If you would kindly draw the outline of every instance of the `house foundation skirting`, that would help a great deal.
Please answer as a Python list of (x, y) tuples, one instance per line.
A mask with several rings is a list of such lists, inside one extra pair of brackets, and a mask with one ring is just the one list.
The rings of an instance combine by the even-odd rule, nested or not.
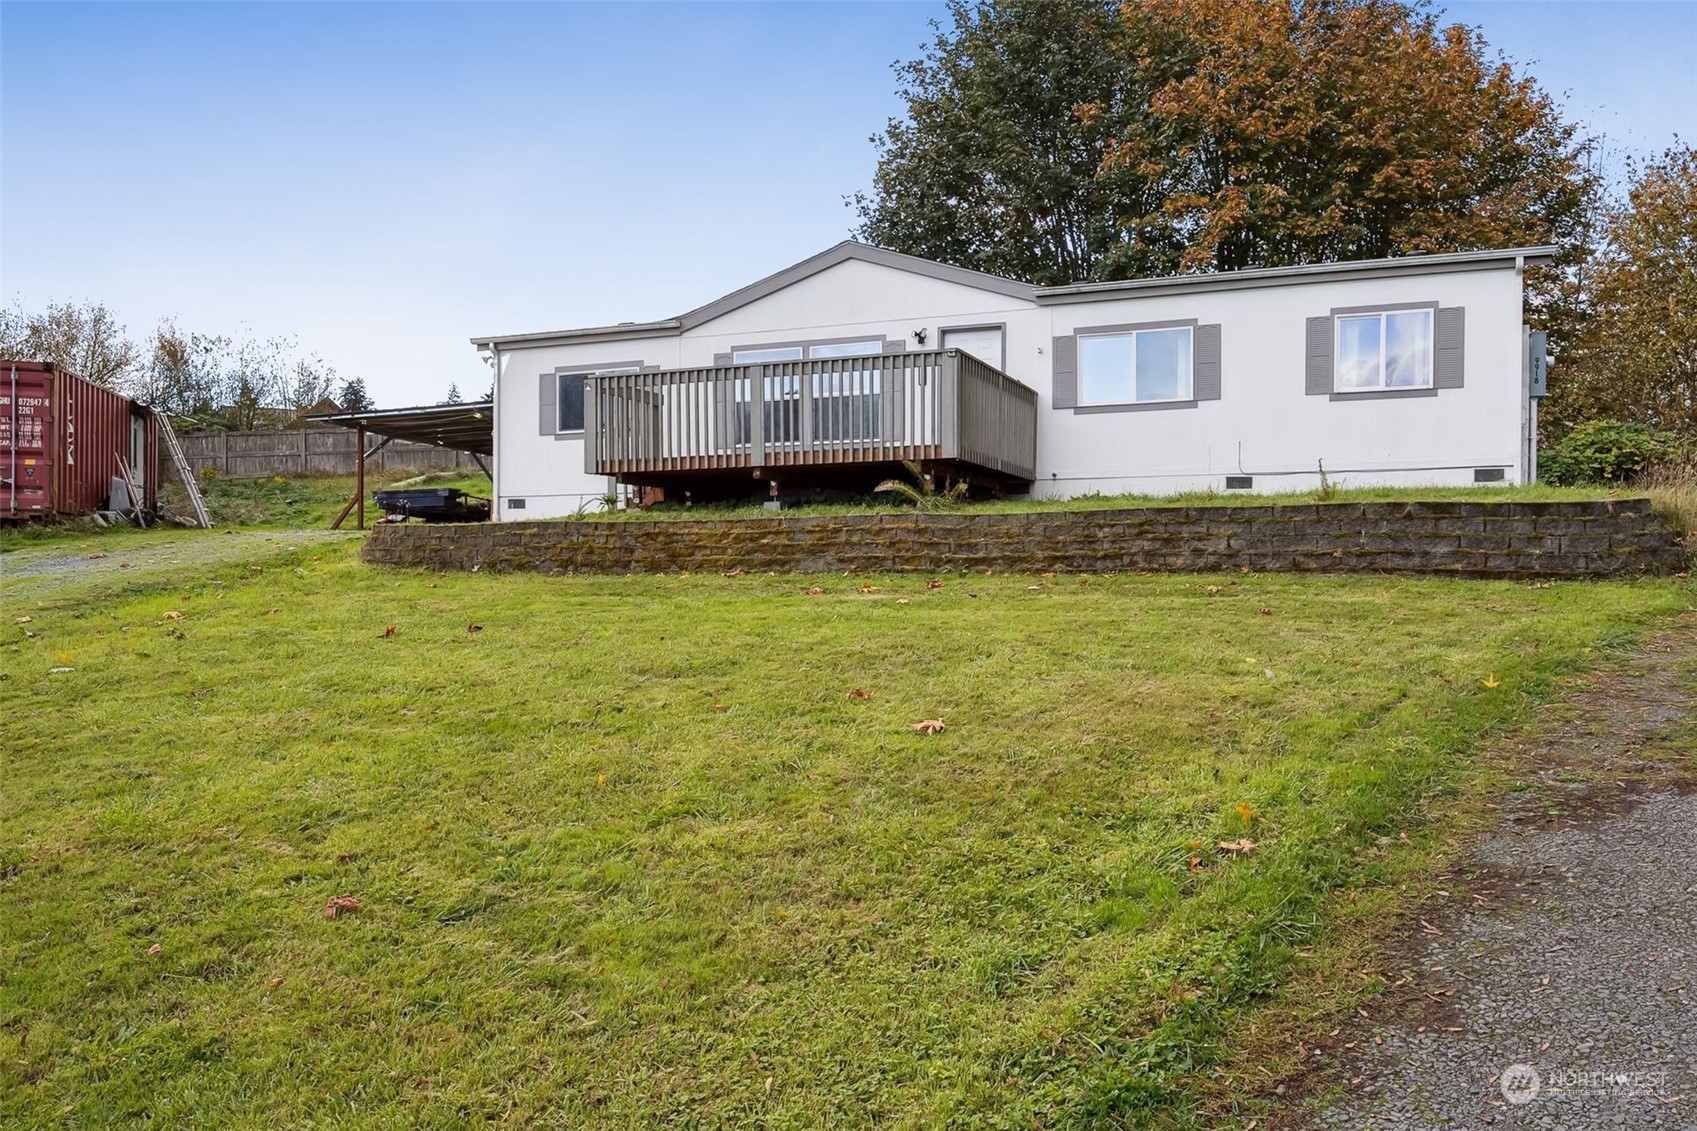
[(1506, 578), (1595, 577), (1674, 573), (1686, 568), (1686, 552), (1675, 530), (1642, 499), (1613, 501), (1528, 503), (1418, 502), (1198, 507), (1008, 513), (930, 513), (722, 520), (584, 520), (466, 525), (399, 525), (379, 527), (367, 537), (361, 556), (374, 565), (452, 570), (610, 573), (733, 570), (794, 573), (983, 571), (1097, 573), (1143, 571), (1387, 572)]

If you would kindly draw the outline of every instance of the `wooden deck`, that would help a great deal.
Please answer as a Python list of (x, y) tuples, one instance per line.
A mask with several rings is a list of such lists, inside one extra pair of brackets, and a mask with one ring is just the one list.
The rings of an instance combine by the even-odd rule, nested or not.
[(909, 461), (950, 463), (970, 477), (1008, 483), (1029, 482), (1035, 477), (1037, 393), (961, 350), (939, 350), (861, 357), (698, 368), (599, 376), (586, 383), (586, 470), (636, 484), (675, 484), (696, 476), (776, 477), (805, 468), (810, 482), (829, 482), (829, 470), (867, 469)]

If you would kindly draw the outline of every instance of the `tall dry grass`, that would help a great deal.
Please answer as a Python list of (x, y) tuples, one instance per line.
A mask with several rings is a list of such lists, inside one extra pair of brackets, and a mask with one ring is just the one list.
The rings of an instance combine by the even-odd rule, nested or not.
[(1667, 517), (1685, 536), (1688, 552), (1697, 554), (1697, 454), (1687, 453), (1678, 458), (1659, 461), (1646, 472), (1639, 484), (1650, 498), (1655, 509)]

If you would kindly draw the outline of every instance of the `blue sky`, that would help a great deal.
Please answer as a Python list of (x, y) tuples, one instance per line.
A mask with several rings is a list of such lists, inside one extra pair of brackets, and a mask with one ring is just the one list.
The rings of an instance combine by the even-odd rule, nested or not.
[[(489, 383), (467, 337), (670, 316), (842, 240), (854, 221), (842, 198), (868, 185), (875, 158), (868, 138), (899, 110), (890, 63), (914, 56), (941, 4), (28, 4), (0, 3), (0, 282), (6, 302), (98, 299), (118, 310), (138, 338), (165, 314), (196, 330), (293, 335), (390, 406), (438, 400), (452, 381), (470, 395)], [(1639, 154), (1697, 137), (1697, 3), (1517, 3), (1448, 4), (1449, 18), (1480, 26), (1491, 44), (1523, 64), (1579, 118)]]

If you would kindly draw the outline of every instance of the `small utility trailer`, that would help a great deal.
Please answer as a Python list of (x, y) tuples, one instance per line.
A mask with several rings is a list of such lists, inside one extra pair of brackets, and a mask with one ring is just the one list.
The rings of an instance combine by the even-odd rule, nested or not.
[(427, 522), (488, 522), (491, 510), (490, 499), (474, 497), (456, 488), (414, 488), (408, 489), (376, 491), (373, 497), (376, 504), (385, 514), (384, 522), (397, 523), (412, 518)]

